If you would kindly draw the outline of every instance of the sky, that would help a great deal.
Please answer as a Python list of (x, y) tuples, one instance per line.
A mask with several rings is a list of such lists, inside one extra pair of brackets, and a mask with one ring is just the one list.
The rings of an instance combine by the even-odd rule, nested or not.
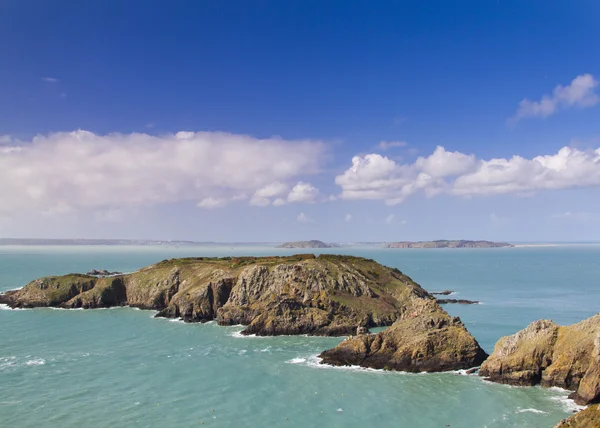
[(600, 1), (586, 0), (349, 1), (127, 1), (3, 0), (0, 11), (0, 237), (161, 239), (234, 242), (315, 239), (338, 242), (449, 239), (480, 239), (518, 241), (600, 241), (600, 25)]

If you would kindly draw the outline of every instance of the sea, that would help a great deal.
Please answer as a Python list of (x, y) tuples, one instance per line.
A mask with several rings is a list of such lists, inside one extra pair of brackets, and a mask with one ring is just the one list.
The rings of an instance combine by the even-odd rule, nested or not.
[[(412, 374), (364, 369), (356, 367), (336, 368), (319, 364), (318, 353), (339, 343), (343, 337), (244, 337), (239, 334), (243, 326), (222, 327), (213, 322), (189, 325), (180, 321), (153, 318), (155, 312), (123, 308), (88, 310), (30, 309), (15, 311), (3, 306), (0, 311), (0, 427), (162, 427), (418, 427), (494, 427), (550, 427), (579, 408), (567, 398), (568, 392), (557, 388), (517, 387), (495, 384), (462, 372)], [(129, 272), (164, 259), (193, 256), (286, 255), (300, 252), (343, 253), (366, 257), (403, 271), (429, 291), (454, 290), (454, 297), (481, 301), (479, 305), (445, 305), (447, 312), (460, 317), (488, 354), (501, 336), (512, 334), (538, 319), (551, 319), (560, 324), (573, 324), (600, 311), (600, 245), (567, 245), (477, 249), (385, 249), (372, 246), (313, 250), (287, 250), (268, 245), (234, 245), (174, 246), (0, 246), (0, 292), (18, 288), (38, 277), (99, 269)]]

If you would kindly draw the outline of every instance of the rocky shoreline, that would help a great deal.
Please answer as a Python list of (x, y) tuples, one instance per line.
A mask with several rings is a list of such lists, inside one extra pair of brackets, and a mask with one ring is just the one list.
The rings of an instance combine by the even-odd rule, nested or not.
[[(128, 306), (159, 311), (157, 317), (180, 318), (187, 322), (217, 321), (219, 325), (245, 325), (242, 333), (268, 336), (301, 334), (331, 336), (350, 336), (335, 347), (320, 353), (321, 363), (339, 366), (354, 365), (370, 368), (411, 372), (431, 372), (473, 368), (481, 365), (479, 375), (493, 382), (524, 386), (534, 385), (555, 386), (574, 391), (570, 396), (578, 404), (588, 405), (600, 402), (600, 314), (570, 326), (559, 326), (548, 320), (536, 321), (514, 335), (500, 338), (489, 357), (457, 317), (452, 317), (439, 305), (449, 303), (475, 304), (479, 302), (460, 299), (435, 298), (452, 294), (451, 290), (429, 293), (397, 269), (388, 268), (372, 260), (350, 256), (304, 254), (285, 257), (192, 258), (166, 260), (129, 274), (99, 270), (38, 279), (19, 289), (0, 294), (0, 303), (15, 308), (51, 307), (70, 308), (103, 308), (115, 306)], [(600, 412), (597, 404), (559, 423), (560, 427), (591, 426), (598, 421)], [(385, 331), (370, 335), (369, 327), (389, 326)]]

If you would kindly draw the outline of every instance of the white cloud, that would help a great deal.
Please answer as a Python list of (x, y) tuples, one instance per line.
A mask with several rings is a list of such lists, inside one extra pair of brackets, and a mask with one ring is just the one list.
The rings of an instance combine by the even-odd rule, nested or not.
[(433, 154), (427, 157), (419, 157), (413, 164), (399, 164), (388, 158), (378, 154), (370, 154), (354, 157), (350, 168), (334, 179), (342, 189), (340, 197), (344, 199), (359, 199), (384, 200), (389, 206), (400, 203), (413, 194), (422, 193), (429, 198), (439, 194), (447, 194), (467, 197), (476, 195), (513, 194), (520, 196), (530, 196), (539, 191), (600, 186), (600, 148), (588, 151), (563, 146), (556, 154), (535, 157), (530, 160), (516, 155), (509, 159), (500, 159), (481, 160), (472, 155), (447, 151), (442, 147), (437, 147)]
[(385, 151), (386, 150), (397, 147), (404, 147), (408, 145), (408, 143), (404, 141), (381, 141), (378, 145), (379, 148)]
[(300, 223), (310, 223), (314, 222), (314, 220), (304, 213), (302, 211), (297, 217), (297, 221)]
[(281, 195), (287, 191), (289, 187), (287, 184), (276, 181), (265, 186), (257, 190), (254, 194), (250, 201), (250, 205), (262, 206), (266, 206), (271, 204), (271, 198)]
[(544, 95), (540, 101), (532, 101), (524, 98), (520, 103), (515, 116), (510, 119), (511, 123), (515, 124), (523, 118), (532, 117), (547, 117), (557, 112), (558, 110), (573, 107), (585, 108), (594, 106), (600, 102), (600, 97), (595, 93), (595, 89), (598, 85), (598, 81), (590, 74), (584, 74), (576, 77), (568, 86), (557, 85), (554, 89), (552, 95)]
[(316, 202), (320, 195), (320, 191), (309, 183), (302, 182), (298, 182), (293, 188), (290, 192), (287, 197), (288, 202), (299, 202), (312, 203)]
[(286, 203), (285, 199), (281, 198), (278, 198), (274, 200), (273, 203), (274, 206), (281, 206), (286, 204)]
[(344, 218), (346, 222), (351, 222), (352, 220), (352, 215), (350, 214), (346, 214)]
[(586, 212), (576, 212), (569, 211), (562, 213), (553, 215), (552, 218), (555, 219), (569, 221), (580, 222), (584, 222), (592, 220), (597, 217), (594, 214)]
[(30, 141), (12, 141), (0, 147), (0, 191), (3, 215), (17, 216), (21, 213), (44, 212), (58, 206), (62, 209), (98, 211), (113, 208), (121, 209), (134, 206), (143, 206), (182, 201), (198, 201), (198, 206), (205, 208), (217, 206), (255, 194), (269, 194), (268, 189), (276, 183), (291, 183), (306, 175), (318, 173), (324, 149), (321, 143), (308, 140), (290, 141), (279, 138), (257, 139), (248, 136), (217, 132), (181, 132), (159, 136), (152, 136), (142, 133), (98, 135), (87, 131), (78, 131), (36, 136)]
[(202, 208), (211, 209), (220, 207), (225, 206), (228, 202), (227, 200), (222, 198), (217, 198), (209, 197), (204, 199), (197, 203), (197, 207)]
[(387, 216), (385, 220), (386, 224), (390, 224), (394, 221), (395, 215), (393, 214), (391, 214)]
[(0, 144), (9, 144), (13, 141), (11, 136), (9, 135), (0, 135)]
[(59, 81), (59, 79), (52, 77), (44, 77), (43, 76), (42, 81), (49, 83), (58, 83)]

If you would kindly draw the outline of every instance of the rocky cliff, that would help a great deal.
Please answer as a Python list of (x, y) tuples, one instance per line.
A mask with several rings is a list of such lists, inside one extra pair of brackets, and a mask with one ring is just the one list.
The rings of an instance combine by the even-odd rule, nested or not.
[(216, 320), (222, 325), (246, 324), (245, 334), (270, 335), (294, 334), (331, 335), (346, 335), (354, 333), (360, 327), (388, 326), (420, 305), (430, 304), (443, 319), (450, 318), (435, 302), (433, 297), (399, 270), (385, 267), (372, 260), (357, 257), (326, 255), (298, 255), (289, 257), (199, 258), (166, 260), (133, 273), (108, 277), (75, 274), (37, 279), (19, 290), (0, 295), (0, 302), (13, 307), (33, 307), (94, 308), (126, 305), (159, 311), (158, 316), (169, 317), (180, 317), (189, 322)]
[(568, 418), (563, 420), (557, 424), (554, 428), (596, 428), (600, 427), (600, 409), (599, 405), (592, 405)]
[(578, 404), (587, 404), (600, 401), (600, 313), (579, 323), (569, 326), (559, 326), (547, 319), (534, 322), (524, 329), (511, 336), (501, 338), (497, 343), (493, 353), (481, 367), (480, 374), (495, 382), (517, 385), (532, 385), (555, 386), (575, 391), (571, 396)]
[(336, 347), (321, 354), (322, 363), (336, 365), (357, 365), (370, 368), (414, 372), (446, 371), (469, 368), (480, 365), (487, 356), (473, 337), (469, 333), (459, 318), (449, 316), (435, 301), (413, 298), (405, 301), (406, 309), (391, 327), (377, 334), (362, 334), (349, 338)]

